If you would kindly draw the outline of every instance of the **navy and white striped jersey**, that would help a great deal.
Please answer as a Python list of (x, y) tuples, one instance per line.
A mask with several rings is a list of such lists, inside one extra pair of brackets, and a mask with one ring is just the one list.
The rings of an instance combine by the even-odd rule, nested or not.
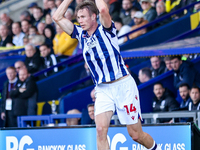
[(95, 84), (99, 84), (103, 82), (108, 82), (113, 81), (128, 74), (130, 74), (129, 73), (120, 54), (120, 52), (118, 44), (118, 40), (116, 34), (116, 29), (114, 25), (114, 23), (112, 23), (112, 30), (110, 31), (106, 30), (102, 25), (98, 25), (98, 26), (95, 32), (90, 36), (89, 36), (87, 32), (83, 30), (80, 26), (74, 25), (74, 30), (71, 36), (73, 38), (74, 38), (78, 39), (82, 46), (83, 52), (83, 56), (90, 69)]

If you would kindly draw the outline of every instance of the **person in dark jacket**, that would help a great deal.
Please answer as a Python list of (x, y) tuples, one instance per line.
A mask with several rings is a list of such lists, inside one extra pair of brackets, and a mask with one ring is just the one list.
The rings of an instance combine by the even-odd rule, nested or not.
[(179, 85), (183, 83), (187, 83), (191, 89), (191, 86), (192, 88), (193, 84), (198, 85), (196, 86), (200, 87), (200, 76), (199, 72), (195, 69), (193, 63), (188, 61), (183, 61), (181, 60), (181, 56), (175, 56), (170, 58), (171, 62), (171, 65), (174, 71), (174, 86), (177, 90), (179, 86)]
[(160, 60), (160, 58), (156, 56), (150, 58), (151, 64), (151, 68), (150, 68), (152, 72), (152, 78), (156, 77), (156, 76), (160, 75), (165, 72), (165, 67), (166, 67), (164, 62)]
[[(158, 19), (166, 15), (167, 15), (165, 4), (163, 1), (158, 1), (156, 4), (156, 9), (157, 15), (156, 19)], [(169, 17), (165, 19), (161, 21), (160, 21), (157, 23), (156, 23), (154, 27), (155, 27), (155, 28), (166, 24), (172, 21), (171, 17)]]
[(5, 47), (7, 43), (12, 43), (12, 37), (13, 36), (9, 35), (9, 31), (7, 26), (5, 25), (0, 25), (0, 47)]
[(149, 22), (153, 21), (157, 17), (157, 13), (154, 7), (151, 6), (151, 0), (142, 0), (140, 1), (141, 3), (141, 7), (142, 7), (145, 20), (147, 20)]
[(180, 108), (188, 108), (188, 106), (191, 100), (190, 97), (189, 93), (190, 95), (190, 88), (188, 84), (184, 83), (183, 83), (179, 85), (179, 93), (182, 99), (182, 101), (180, 105)]
[(19, 79), (15, 87), (10, 93), (11, 98), (15, 99), (15, 101), (13, 105), (13, 111), (14, 115), (16, 118), (17, 120), (17, 116), (32, 115), (36, 115), (37, 103), (37, 85), (35, 81), (34, 77), (29, 74), (27, 68), (23, 68), (19, 70)]
[(43, 67), (42, 58), (40, 57), (40, 53), (38, 52), (33, 44), (27, 44), (25, 47), (25, 52), (26, 56), (25, 60), (25, 64), (28, 70), (28, 72), (32, 74), (38, 72), (41, 68), (42, 65)]
[[(165, 89), (161, 83), (156, 83), (154, 86), (153, 93), (154, 91), (155, 97), (153, 99), (153, 103), (152, 108), (153, 106), (153, 112), (168, 112), (173, 110), (179, 108), (179, 104), (178, 103), (175, 99), (172, 93), (166, 88)], [(166, 122), (168, 122), (172, 119), (168, 119), (169, 118), (165, 119), (160, 119), (160, 121), (161, 123)]]
[[(58, 62), (56, 56), (53, 54), (51, 54), (51, 50), (49, 46), (46, 44), (42, 44), (39, 48), (41, 55), (43, 58), (43, 64), (44, 64), (43, 68), (46, 69), (51, 67), (52, 66), (57, 65)], [(50, 71), (44, 73), (44, 74), (46, 77), (51, 75), (57, 72), (58, 72), (58, 67), (54, 67), (54, 69)]]
[(189, 111), (198, 110), (200, 110), (200, 88), (197, 86), (193, 86), (190, 91), (191, 102), (189, 103), (188, 108)]
[(14, 89), (15, 86), (18, 80), (16, 71), (14, 67), (8, 67), (6, 70), (6, 74), (8, 79), (4, 84), (2, 95), (1, 108), (1, 119), (4, 120), (4, 125), (2, 126), (7, 127), (16, 127), (16, 123), (15, 118), (13, 112), (13, 101), (15, 101), (15, 99), (11, 99), (10, 93), (12, 89)]
[(45, 37), (45, 42), (49, 47), (53, 47), (53, 40), (55, 36), (55, 30), (53, 26), (51, 25), (47, 25), (44, 29), (43, 34)]

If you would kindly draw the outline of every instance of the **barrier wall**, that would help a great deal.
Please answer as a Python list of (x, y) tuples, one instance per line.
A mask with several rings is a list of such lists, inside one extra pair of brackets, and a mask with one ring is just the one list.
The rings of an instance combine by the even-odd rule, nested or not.
[[(1, 140), (0, 149), (3, 150), (63, 150), (96, 150), (96, 132), (95, 127), (88, 126), (84, 126), (79, 128), (77, 127), (66, 127), (60, 128), (62, 127), (40, 128), (31, 128), (4, 130), (5, 129), (0, 130), (0, 142)], [(176, 125), (166, 125), (144, 126), (143, 129), (144, 131), (150, 134), (161, 147), (161, 150), (191, 150), (191, 124), (178, 124)], [(111, 150), (147, 150), (143, 146), (133, 141), (129, 136), (127, 130), (125, 126), (113, 126), (109, 128), (108, 134), (108, 138)]]
[(60, 91), (59, 93), (59, 88), (64, 86), (75, 81), (79, 79), (81, 71), (84, 69), (84, 62), (77, 64), (59, 72), (54, 75), (51, 76), (47, 78), (37, 82), (39, 94), (38, 97), (38, 101), (41, 102), (47, 101), (49, 100), (58, 99), (61, 95)]

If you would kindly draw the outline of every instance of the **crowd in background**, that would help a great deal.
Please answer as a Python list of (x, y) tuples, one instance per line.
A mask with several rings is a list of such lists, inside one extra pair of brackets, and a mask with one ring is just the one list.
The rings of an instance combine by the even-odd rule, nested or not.
[[(20, 14), (20, 20), (15, 23), (7, 13), (1, 13), (0, 17), (1, 22), (0, 27), (0, 47), (25, 46), (25, 53), (26, 57), (24, 62), (18, 60), (13, 67), (7, 67), (6, 72), (8, 79), (4, 86), (1, 108), (1, 117), (3, 120), (7, 119), (5, 126), (17, 126), (16, 117), (22, 115), (36, 115), (37, 90), (36, 81), (49, 76), (58, 72), (60, 68), (56, 67), (52, 70), (44, 73), (39, 79), (34, 79), (33, 74), (41, 70), (46, 69), (56, 64), (60, 61), (81, 52), (81, 46), (76, 39), (72, 39), (70, 35), (66, 34), (59, 26), (54, 23), (52, 16), (57, 8), (62, 2), (62, 0), (43, 0), (43, 7), (39, 7), (36, 3), (31, 3), (26, 10)], [(168, 71), (173, 70), (174, 72), (174, 86), (180, 95), (179, 99), (177, 99), (172, 92), (160, 83), (155, 83), (153, 91), (155, 95), (152, 106), (154, 112), (163, 112), (170, 111), (174, 109), (184, 108), (190, 110), (199, 110), (200, 104), (200, 90), (199, 91), (200, 82), (198, 78), (199, 74), (195, 69), (190, 61), (183, 61), (181, 57), (165, 57), (163, 60), (158, 57), (151, 57), (150, 60), (151, 64), (151, 68), (141, 68), (138, 75), (132, 74), (138, 85), (144, 83)], [(177, 10), (195, 1), (183, 0), (172, 0), (170, 5), (166, 0), (105, 0), (109, 8), (110, 15), (116, 26), (118, 37), (136, 29), (167, 14), (171, 11)], [(147, 32), (181, 17), (184, 13), (184, 12), (166, 19), (150, 27), (142, 29), (129, 35), (129, 39), (133, 39)], [(74, 24), (78, 24), (76, 20), (75, 6), (84, 0), (75, 0), (65, 14), (65, 17), (72, 21)], [(90, 75), (87, 65), (85, 65), (85, 71), (81, 73), (80, 78)], [(122, 44), (128, 40), (126, 37), (118, 39), (119, 44)], [(198, 4), (191, 10), (196, 12), (200, 9), (200, 5)], [(11, 104), (10, 99), (16, 99), (17, 103)], [(84, 87), (92, 84), (91, 80), (82, 87)], [(161, 122), (169, 122), (172, 120), (161, 120)], [(69, 114), (78, 111), (75, 110), (68, 112)], [(184, 95), (183, 89), (188, 92)], [(15, 111), (11, 111), (11, 106)], [(94, 118), (90, 122), (94, 123), (94, 119)], [(199, 94), (198, 97), (193, 93)], [(186, 73), (190, 70), (190, 74)], [(81, 123), (77, 119), (76, 122)], [(92, 106), (91, 104), (88, 109)]]

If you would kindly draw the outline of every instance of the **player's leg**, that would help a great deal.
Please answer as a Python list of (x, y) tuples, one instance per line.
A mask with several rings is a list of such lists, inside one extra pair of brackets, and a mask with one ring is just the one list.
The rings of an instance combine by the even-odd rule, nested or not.
[(127, 129), (129, 134), (133, 140), (139, 143), (144, 146), (150, 150), (156, 150), (157, 145), (155, 143), (153, 139), (148, 133), (144, 132), (143, 132), (140, 119), (137, 120), (139, 121), (135, 124), (127, 125)]
[(96, 129), (97, 133), (97, 144), (98, 150), (109, 150), (109, 146), (107, 138), (108, 126), (109, 128), (111, 118), (113, 114), (113, 111), (106, 111), (108, 112), (104, 112), (95, 116)]

